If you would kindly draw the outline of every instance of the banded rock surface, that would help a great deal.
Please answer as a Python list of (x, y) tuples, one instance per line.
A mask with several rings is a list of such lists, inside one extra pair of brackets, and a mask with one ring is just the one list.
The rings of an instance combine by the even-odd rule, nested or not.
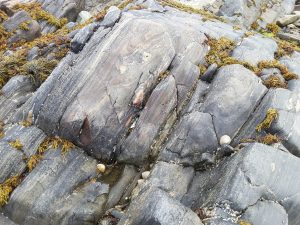
[[(112, 8), (91, 19), (90, 24), (69, 24), (58, 30), (59, 38), (48, 43), (44, 40), (30, 47), (24, 57), (38, 63), (56, 59), (60, 48), (69, 50), (41, 85), (35, 80), (38, 69), (30, 64), (4, 83), (0, 97), (0, 164), (0, 186), (1, 208), (0, 223), (26, 225), (123, 224), (200, 225), (250, 224), (254, 225), (271, 224), (298, 225), (300, 221), (298, 213), (300, 184), (296, 179), (300, 163), (299, 122), (299, 81), (293, 78), (300, 75), (299, 51), (294, 47), (284, 56), (277, 54), (283, 48), (278, 40), (258, 33), (249, 34), (249, 26), (260, 17), (269, 17), (263, 22), (270, 23), (292, 10), (295, 1), (258, 1), (246, 6), (246, 2), (217, 1), (206, 9), (216, 8), (215, 15), (222, 15), (224, 19), (177, 4), (184, 1), (130, 1)], [(75, 22), (80, 10), (91, 10), (112, 3), (107, 1), (98, 5), (95, 1), (69, 1), (41, 1), (43, 9), (59, 18), (66, 17)], [(269, 87), (266, 82), (274, 73), (284, 85)], [(43, 31), (42, 37), (55, 30), (45, 22), (38, 21)], [(18, 51), (9, 45), (4, 53), (8, 57)], [(227, 46), (214, 46), (213, 40), (226, 40)], [(277, 62), (262, 68), (258, 67), (265, 60)], [(230, 140), (228, 144), (221, 144), (220, 139), (227, 134)], [(270, 108), (276, 112), (271, 121), (268, 120)], [(210, 65), (209, 58), (215, 54), (219, 57)], [(286, 79), (286, 72), (294, 73), (292, 79)], [(4, 190), (10, 190), (3, 202)], [(271, 122), (259, 130), (261, 123)], [(277, 139), (269, 143), (268, 135)], [(237, 30), (236, 23), (245, 26)], [(15, 182), (11, 180), (16, 176), (20, 178)], [(203, 65), (207, 70), (203, 76)], [(21, 50), (27, 47), (21, 44)]]

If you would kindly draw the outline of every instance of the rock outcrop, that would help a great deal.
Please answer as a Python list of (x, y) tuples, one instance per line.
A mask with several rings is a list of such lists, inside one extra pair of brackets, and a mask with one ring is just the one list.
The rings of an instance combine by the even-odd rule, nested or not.
[[(294, 43), (279, 38), (288, 30), (275, 25), (288, 26), (281, 17), (292, 12), (295, 4), (295, 0), (265, 1), (244, 1), (218, 0), (199, 3), (195, 1), (152, 0), (106, 1), (100, 4), (93, 0), (85, 1), (70, 0), (58, 1), (39, 0), (39, 4), (13, 6), (15, 1), (0, 8), (0, 169), (0, 224), (17, 225), (91, 225), (95, 224), (148, 225), (158, 224), (163, 225), (250, 225), (299, 225), (300, 184), (297, 178), (300, 161), (299, 127), (300, 123), (300, 48)], [(31, 7), (42, 10), (43, 19), (30, 12)], [(30, 28), (32, 24), (37, 29), (24, 29), (24, 22)]]

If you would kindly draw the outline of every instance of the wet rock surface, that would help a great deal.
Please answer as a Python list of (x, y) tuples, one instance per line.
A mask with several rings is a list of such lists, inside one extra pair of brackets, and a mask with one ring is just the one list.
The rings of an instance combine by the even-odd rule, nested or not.
[(158, 225), (217, 225), (299, 225), (300, 184), (297, 178), (300, 164), (300, 84), (297, 78), (300, 74), (300, 49), (296, 42), (286, 41), (290, 39), (296, 41), (299, 21), (295, 0), (265, 1), (235, 1), (227, 0), (205, 1), (140, 0), (134, 1), (85, 1), (69, 0), (59, 1), (37, 0), (45, 18), (39, 18), (25, 7), (11, 7), (16, 3), (35, 1), (1, 1), (0, 14), (0, 187), (0, 225), (91, 225), (95, 224)]

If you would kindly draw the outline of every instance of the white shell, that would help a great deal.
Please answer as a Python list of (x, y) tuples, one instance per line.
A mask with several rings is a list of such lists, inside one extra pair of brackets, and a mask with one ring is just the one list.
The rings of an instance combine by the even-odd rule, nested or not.
[(143, 179), (147, 179), (149, 177), (150, 173), (150, 171), (146, 171), (142, 173), (142, 177)]
[(223, 135), (220, 139), (220, 145), (229, 144), (231, 143), (231, 139), (230, 136), (226, 135)]
[(138, 185), (140, 185), (144, 183), (144, 180), (142, 179), (140, 179), (136, 182), (138, 182)]
[(105, 165), (103, 164), (98, 164), (97, 167), (98, 171), (102, 173), (104, 173), (106, 169)]

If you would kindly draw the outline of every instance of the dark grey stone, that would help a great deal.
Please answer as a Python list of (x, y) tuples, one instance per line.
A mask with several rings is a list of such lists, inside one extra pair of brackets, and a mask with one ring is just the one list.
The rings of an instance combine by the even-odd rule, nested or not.
[(160, 156), (160, 159), (167, 161), (172, 161), (186, 165), (194, 166), (202, 162), (202, 153), (212, 153), (217, 150), (218, 146), (218, 140), (214, 129), (213, 120), (210, 114), (198, 112), (193, 112), (183, 116), (171, 137), (170, 137), (165, 149), (163, 151)]
[(207, 96), (205, 101), (201, 107), (201, 111), (208, 113), (212, 116), (215, 129), (218, 139), (223, 135), (227, 135), (233, 137), (237, 134), (239, 130), (254, 110), (267, 90), (265, 86), (261, 83), (259, 78), (254, 73), (240, 65), (230, 65), (220, 68), (214, 80), (210, 91)]
[[(93, 24), (90, 24), (78, 31), (74, 37), (73, 38), (71, 42), (71, 50), (75, 53), (77, 53), (81, 51), (85, 45), (89, 40), (94, 33), (97, 26), (97, 24), (95, 23), (91, 23)], [(103, 28), (102, 29), (103, 31)]]
[(104, 18), (103, 21), (101, 21), (100, 25), (106, 27), (110, 27), (112, 26), (120, 19), (122, 11), (121, 13), (121, 11), (118, 7), (114, 6), (112, 6), (108, 9), (107, 13)]
[(162, 190), (157, 188), (150, 188), (139, 195), (130, 206), (126, 214), (127, 218), (121, 219), (118, 225), (139, 225), (141, 224), (148, 225), (202, 225), (202, 223), (197, 215), (192, 211), (173, 199), (166, 193)]

